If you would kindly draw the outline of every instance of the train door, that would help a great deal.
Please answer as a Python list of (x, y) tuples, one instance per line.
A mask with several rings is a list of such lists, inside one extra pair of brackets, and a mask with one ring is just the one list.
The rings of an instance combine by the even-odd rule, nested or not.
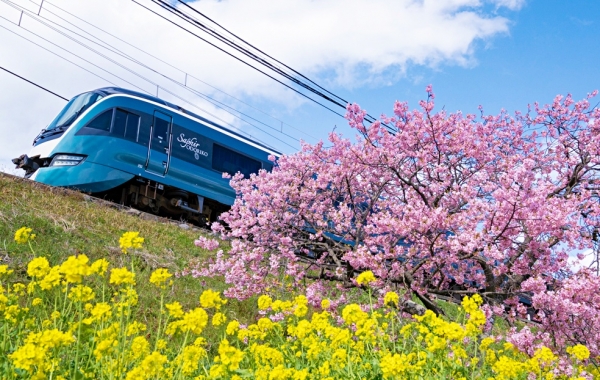
[(155, 111), (153, 121), (150, 132), (150, 139), (148, 149), (148, 154), (145, 171), (162, 176), (167, 174), (170, 162), (172, 146), (172, 117), (158, 111)]

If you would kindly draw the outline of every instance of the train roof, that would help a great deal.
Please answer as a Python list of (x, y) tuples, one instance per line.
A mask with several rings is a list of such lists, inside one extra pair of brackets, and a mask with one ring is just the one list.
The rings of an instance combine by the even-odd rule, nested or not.
[(235, 131), (225, 127), (175, 104), (166, 101), (157, 97), (131, 90), (117, 87), (106, 87), (94, 90), (94, 92), (100, 93), (106, 96), (116, 94), (123, 94), (137, 97), (157, 103), (178, 111), (224, 130), (241, 138), (249, 141), (266, 149), (273, 151), (279, 155), (283, 154), (275, 149), (263, 143), (249, 138)]

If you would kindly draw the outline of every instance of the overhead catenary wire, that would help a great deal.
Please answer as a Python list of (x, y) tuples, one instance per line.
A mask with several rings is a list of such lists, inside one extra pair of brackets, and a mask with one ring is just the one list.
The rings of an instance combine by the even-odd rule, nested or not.
[[(72, 64), (93, 75), (113, 85), (117, 85), (105, 78), (68, 59), (45, 47), (31, 40), (26, 37), (19, 34), (1, 25), (0, 24), (0, 28), (4, 29), (9, 32), (21, 38), (58, 57)], [(33, 33), (26, 29), (25, 30), (37, 36), (35, 33)], [(0, 18), (6, 19), (4, 17), (0, 16)], [(79, 56), (79, 58), (85, 60)]]
[[(224, 120), (204, 109), (174, 94), (172, 94), (176, 97), (196, 108), (209, 115), (215, 119), (232, 128), (239, 131), (243, 134), (260, 142), (267, 146), (274, 148), (269, 144), (246, 132), (242, 130), (241, 131)], [(96, 74), (88, 70), (64, 57), (43, 47), (40, 45), (15, 32), (8, 29), (1, 25), (0, 27), (28, 41), (66, 61), (76, 66), (81, 68), (86, 71), (97, 76)], [(40, 38), (42, 37), (32, 31), (26, 30), (29, 32)], [(75, 54), (63, 48), (67, 52), (71, 54)], [(294, 147), (284, 142), (283, 143), (293, 148)], [(143, 91), (151, 95), (152, 94), (145, 90)], [(108, 71), (109, 74), (114, 75)], [(63, 98), (67, 101), (69, 99)], [(109, 82), (110, 83), (114, 85), (113, 83)]]
[[(42, 21), (35, 18), (39, 16), (30, 14), (31, 12), (25, 9), (25, 14), (35, 20), (58, 33), (84, 47), (96, 54), (118, 66), (151, 84), (157, 88), (161, 88), (168, 93), (185, 102), (227, 125), (235, 130), (237, 130), (248, 136), (258, 140), (255, 136), (253, 136), (242, 130), (241, 130), (215, 115), (204, 109), (186, 100), (161, 86), (157, 83), (132, 70), (118, 62), (66, 34)], [(70, 53), (112, 75), (151, 95), (152, 93), (130, 82), (91, 62), (86, 60), (64, 48), (25, 28), (21, 25), (20, 27), (55, 46)], [(247, 121), (240, 119), (243, 121), (280, 142), (294, 149), (297, 148), (276, 137), (264, 130)], [(15, 8), (22, 8), (8, 0), (0, 0)], [(263, 141), (259, 140), (263, 144), (270, 145)], [(1, 16), (0, 17), (5, 19), (7, 19)]]
[(15, 73), (1, 66), (0, 65), (0, 69), (1, 69), (25, 81), (49, 93), (66, 101), (70, 100), (66, 98), (34, 82)]
[(312, 98), (294, 88), (278, 79), (254, 66), (229, 52), (222, 48), (212, 43), (204, 38), (169, 19), (162, 15), (147, 7), (135, 0), (131, 0), (135, 3), (155, 14), (163, 19), (185, 31), (207, 43), (228, 55), (244, 64), (261, 73), (272, 79), (309, 100), (334, 113), (344, 118), (344, 115), (326, 106)]
[[(181, 19), (207, 33), (223, 43), (282, 76), (321, 97), (345, 109), (348, 103), (342, 104), (309, 85), (301, 81), (260, 57), (247, 49), (242, 47), (211, 29), (198, 20), (178, 9), (165, 0), (150, 0)], [(274, 78), (270, 75), (201, 37), (192, 32), (187, 31), (214, 47), (231, 56), (282, 84), (282, 82)], [(180, 25), (172, 21), (134, 0), (133, 1), (137, 4), (156, 14), (183, 29), (187, 30)], [(282, 63), (258, 49), (248, 43), (227, 30), (228, 33), (234, 36), (261, 53), (280, 63)], [(296, 92), (318, 104), (343, 117), (340, 113), (334, 111), (295, 89), (292, 89)], [(365, 120), (372, 123), (377, 119), (367, 113)], [(384, 123), (381, 124), (391, 132), (395, 132), (391, 127)], [(223, 27), (216, 23), (211, 19), (207, 18), (220, 27), (225, 30)], [(313, 81), (300, 74), (303, 77), (314, 83)], [(336, 98), (344, 100), (340, 97), (334, 95)], [(282, 65), (289, 68), (289, 66), (282, 64)], [(317, 85), (318, 88), (324, 88), (318, 85)], [(290, 68), (294, 72), (298, 72)], [(289, 88), (290, 86), (283, 84)], [(189, 6), (188, 8), (194, 9)], [(203, 14), (201, 15), (206, 18)]]
[(222, 29), (227, 33), (231, 35), (262, 54), (285, 67), (293, 72), (298, 75), (312, 83), (329, 94), (335, 97), (346, 104), (348, 104), (348, 101), (329, 91), (301, 73), (297, 71), (289, 66), (266, 53), (230, 31), (189, 4), (181, 0), (176, 0), (180, 3), (202, 17), (208, 20)]
[(167, 1), (163, 0), (151, 0), (151, 1), (167, 10), (212, 36), (221, 42), (243, 54), (260, 64), (275, 72), (294, 83), (334, 104), (343, 108), (346, 108), (347, 102), (341, 103), (309, 85), (296, 78), (275, 65), (274, 65), (258, 55), (234, 42), (208, 27), (193, 17), (175, 7)]
[[(267, 132), (257, 127), (253, 124), (242, 118), (224, 109), (223, 107), (228, 108), (269, 128), (298, 142), (299, 142), (297, 138), (273, 127), (253, 117), (235, 109), (222, 102), (219, 101), (190, 87), (186, 86), (182, 83), (158, 71), (118, 49), (110, 45), (101, 39), (77, 27), (76, 25), (70, 24), (101, 42), (101, 44), (86, 37), (49, 19), (39, 16), (61, 28), (103, 48), (107, 49), (114, 53), (139, 65), (153, 72), (204, 99), (212, 103), (217, 107), (224, 110), (233, 116), (265, 133), (291, 147), (295, 149), (296, 148), (271, 135)], [(159, 86), (156, 82), (150, 82), (155, 86)], [(1, 0), (5, 2), (11, 0)], [(47, 24), (43, 23), (45, 26), (49, 26)], [(214, 115), (209, 113), (210, 115), (214, 117)], [(208, 111), (204, 110), (203, 111), (208, 113)], [(144, 90), (146, 92), (150, 94), (149, 92)], [(166, 89), (161, 86), (164, 90)]]
[[(49, 5), (74, 18), (111, 37), (150, 57), (186, 75), (186, 79), (184, 83), (187, 87), (187, 77), (192, 78), (232, 99), (269, 117), (288, 127), (316, 140), (318, 140), (318, 138), (309, 134), (302, 130), (238, 98), (214, 86), (209, 83), (170, 63), (153, 54), (146, 51), (132, 44), (116, 35), (111, 33), (100, 27), (68, 11), (49, 1), (44, 1), (44, 13), (49, 13), (66, 23), (80, 30), (106, 44), (106, 42), (82, 28), (74, 24), (48, 9), (47, 6)], [(27, 0), (35, 5), (39, 4), (32, 0)], [(107, 46), (108, 48), (112, 48), (117, 50), (122, 51), (111, 46)], [(42, 17), (49, 21), (49, 19), (44, 17), (40, 14), (40, 17)]]

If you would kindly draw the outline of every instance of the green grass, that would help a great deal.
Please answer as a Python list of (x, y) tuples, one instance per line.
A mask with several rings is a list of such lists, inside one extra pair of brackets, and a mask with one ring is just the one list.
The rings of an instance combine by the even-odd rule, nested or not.
[[(131, 266), (132, 260), (136, 271), (140, 307), (137, 318), (152, 327), (157, 321), (160, 298), (158, 289), (147, 281), (150, 275), (156, 268), (168, 268), (172, 274), (185, 268), (191, 262), (201, 261), (213, 254), (195, 246), (192, 242), (202, 235), (208, 235), (208, 231), (191, 227), (187, 230), (178, 226), (179, 222), (145, 220), (139, 217), (98, 202), (91, 201), (89, 197), (79, 192), (46, 186), (0, 173), (0, 264), (8, 264), (17, 273), (16, 280), (26, 277), (27, 263), (36, 256), (45, 256), (52, 265), (59, 264), (71, 255), (85, 254), (93, 261), (100, 258), (108, 259), (112, 267)], [(166, 303), (177, 299), (186, 309), (198, 307), (201, 292), (208, 288), (221, 291), (226, 287), (220, 278), (197, 279), (189, 277), (176, 278), (166, 297)], [(254, 298), (240, 302), (230, 299), (228, 308), (234, 317), (242, 321), (254, 321), (257, 314)], [(141, 250), (125, 255), (119, 249), (119, 238), (125, 231), (138, 231), (145, 241)], [(31, 244), (32, 252), (29, 246), (17, 244), (14, 240), (14, 232), (24, 226), (31, 228), (37, 236)], [(227, 249), (227, 244), (221, 243), (222, 248)]]

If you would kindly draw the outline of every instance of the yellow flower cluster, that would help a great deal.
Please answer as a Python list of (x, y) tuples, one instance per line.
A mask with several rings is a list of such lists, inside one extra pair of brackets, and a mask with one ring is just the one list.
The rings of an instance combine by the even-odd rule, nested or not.
[[(150, 275), (149, 282), (161, 290), (161, 303), (157, 323), (143, 323), (136, 319), (139, 310), (134, 268), (111, 268), (109, 278), (104, 277), (111, 265), (104, 258), (91, 264), (86, 256), (73, 256), (54, 266), (44, 257), (35, 258), (26, 266), (29, 282), (7, 284), (4, 280), (12, 271), (6, 266), (0, 266), (0, 349), (0, 366), (6, 379), (36, 378), (129, 379), (251, 379), (267, 380), (449, 378), (456, 379), (514, 379), (537, 378), (552, 379), (564, 364), (556, 353), (543, 346), (530, 356), (518, 351), (509, 343), (490, 337), (482, 338), (485, 315), (480, 307), (483, 300), (477, 295), (464, 298), (459, 320), (451, 321), (430, 312), (407, 319), (398, 309), (399, 295), (393, 292), (385, 293), (383, 306), (348, 304), (333, 308), (331, 301), (323, 300), (320, 309), (311, 308), (306, 297), (300, 295), (284, 300), (262, 294), (256, 302), (261, 318), (246, 326), (234, 318), (234, 310), (227, 309), (228, 300), (216, 291), (207, 289), (200, 296), (197, 305), (188, 310), (175, 300), (163, 301), (167, 294), (165, 285), (172, 276), (166, 269), (158, 269)], [(590, 360), (590, 351), (582, 344), (565, 348), (573, 364), (572, 372), (560, 378), (577, 379), (600, 375)], [(363, 286), (376, 280), (372, 273), (359, 279)]]
[(119, 240), (119, 245), (123, 253), (127, 254), (129, 249), (141, 249), (145, 238), (139, 236), (139, 232), (128, 231), (121, 236)]
[(14, 239), (18, 244), (26, 244), (34, 239), (37, 236), (34, 234), (32, 234), (32, 229), (27, 227), (22, 227), (15, 232)]
[(356, 279), (357, 284), (362, 285), (366, 285), (368, 284), (376, 281), (376, 279), (372, 271), (365, 271), (360, 274)]
[(166, 285), (167, 281), (171, 276), (172, 278), (172, 274), (169, 273), (167, 269), (161, 268), (159, 269), (158, 269), (152, 273), (150, 278), (150, 282), (158, 287), (164, 288)]

